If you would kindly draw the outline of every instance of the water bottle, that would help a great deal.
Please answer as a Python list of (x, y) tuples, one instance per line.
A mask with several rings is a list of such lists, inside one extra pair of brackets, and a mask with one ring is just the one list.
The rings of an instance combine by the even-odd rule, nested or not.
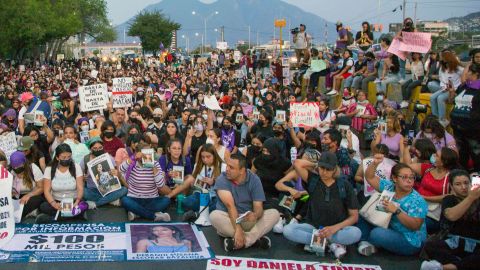
[(294, 147), (291, 147), (290, 151), (291, 159), (292, 165), (294, 161), (295, 161), (297, 157), (297, 151), (296, 147), (292, 146)]
[(185, 199), (185, 195), (183, 194), (178, 194), (176, 198), (177, 205), (177, 209), (176, 210), (177, 214), (182, 214), (184, 213), (183, 206), (182, 204), (184, 199)]

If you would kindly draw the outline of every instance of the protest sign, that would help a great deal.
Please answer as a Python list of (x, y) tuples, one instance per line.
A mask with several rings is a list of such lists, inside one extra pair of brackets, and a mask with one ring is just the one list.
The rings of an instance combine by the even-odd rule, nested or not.
[(409, 52), (427, 53), (430, 49), (432, 45), (431, 33), (419, 32), (402, 32), (402, 39), (400, 42), (399, 50)]
[(340, 265), (336, 264), (313, 262), (306, 261), (280, 260), (236, 257), (216, 256), (216, 258), (209, 260), (207, 264), (206, 270), (228, 270), (261, 269), (284, 269), (319, 270), (338, 270), (342, 269), (367, 270), (381, 270), (381, 266), (373, 265), (347, 264), (342, 264)]
[(83, 112), (106, 109), (107, 108), (108, 96), (107, 84), (99, 84), (79, 87), (78, 91), (79, 95), (80, 103), (80, 110)]
[(25, 65), (20, 65), (19, 67), (19, 71), (22, 72), (26, 71), (25, 70)]
[(289, 77), (290, 75), (290, 71), (289, 67), (284, 67), (282, 70), (282, 76), (285, 77)]
[(249, 116), (253, 111), (253, 105), (252, 105), (245, 103), (240, 103), (241, 108), (242, 106), (242, 111), (244, 115)]
[(290, 84), (290, 79), (288, 78), (283, 78), (283, 85), (286, 86)]
[(102, 196), (105, 196), (110, 193), (120, 189), (121, 185), (119, 179), (111, 174), (111, 170), (115, 169), (111, 157), (108, 153), (99, 156), (94, 159), (90, 160), (87, 164), (88, 170), (91, 177), (95, 185)]
[(132, 95), (133, 79), (130, 77), (124, 77), (120, 78), (113, 78), (112, 93), (113, 98), (112, 102), (113, 108), (123, 108), (132, 106)]
[(220, 106), (218, 102), (218, 101), (214, 95), (210, 96), (206, 95), (205, 97), (204, 95), (204, 101), (205, 105), (208, 109), (215, 110), (223, 110)]
[(1, 135), (0, 136), (0, 150), (2, 150), (5, 154), (7, 158), (8, 163), (9, 163), (11, 154), (17, 150), (17, 144), (16, 137), (14, 132), (9, 132)]
[[(386, 179), (390, 179), (391, 173), (391, 168), (397, 163), (389, 158), (385, 158), (377, 167), (375, 171), (375, 175), (382, 179), (382, 178)], [(364, 193), (365, 197), (371, 196), (372, 195), (376, 192), (375, 190), (368, 182), (364, 176)], [(362, 162), (363, 172), (365, 176), (365, 174), (366, 170), (371, 163), (373, 163), (373, 158), (365, 158)]]
[(390, 53), (397, 55), (400, 59), (405, 60), (407, 57), (408, 53), (400, 50), (400, 41), (397, 39), (393, 39), (387, 51)]
[(290, 115), (289, 119), (292, 121), (293, 127), (318, 127), (320, 120), (320, 116), (318, 103), (314, 102), (303, 102), (305, 103), (297, 102), (290, 102)]
[(12, 238), (14, 234), (15, 228), (14, 212), (14, 208), (12, 200), (12, 195), (13, 177), (6, 168), (0, 165), (0, 248), (4, 247)]
[[(198, 230), (196, 226), (184, 223), (152, 224), (134, 223), (92, 223), (76, 224), (68, 223), (62, 224), (55, 223), (51, 224), (17, 224), (13, 238), (0, 251), (0, 262), (16, 263), (23, 262), (43, 262), (110, 261), (169, 260), (204, 259), (208, 259), (212, 257), (209, 246), (202, 232)], [(142, 246), (157, 227), (166, 228), (182, 236), (178, 245), (164, 245), (160, 248), (152, 244)], [(185, 242), (190, 242), (190, 247), (186, 248)]]
[(238, 63), (240, 61), (241, 57), (241, 52), (237, 50), (235, 50), (234, 53), (233, 58), (236, 63)]
[(289, 65), (289, 59), (287, 57), (283, 57), (282, 60), (282, 66), (284, 67), (288, 67)]
[(98, 74), (98, 71), (96, 70), (91, 70), (90, 77), (95, 78), (97, 78)]
[(228, 49), (228, 45), (227, 42), (217, 42), (216, 44), (216, 48), (220, 50), (224, 50)]

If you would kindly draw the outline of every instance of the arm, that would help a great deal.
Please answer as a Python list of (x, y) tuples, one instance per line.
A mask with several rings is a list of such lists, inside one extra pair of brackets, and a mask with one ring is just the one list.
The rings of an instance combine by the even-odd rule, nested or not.
[(428, 202), (441, 203), (443, 199), (446, 195), (440, 195), (436, 196), (421, 196)]
[(367, 168), (365, 172), (365, 178), (370, 185), (377, 191), (379, 191), (380, 185), (380, 178), (374, 174), (378, 166), (381, 162), (383, 162), (384, 157), (383, 154), (375, 154), (373, 158), (374, 158), (374, 160)]
[(300, 140), (297, 136), (293, 127), (293, 125), (290, 120), (288, 123), (288, 125), (290, 136), (292, 140), (293, 144), (297, 149), (301, 146), (302, 142)]
[(43, 184), (44, 189), (43, 191), (47, 202), (54, 208), (58, 210), (60, 209), (60, 204), (57, 202), (56, 202), (51, 193), (51, 180), (49, 179), (45, 179), (43, 180), (44, 186)]
[[(424, 220), (423, 218), (418, 218), (409, 216), (408, 214), (402, 211), (397, 215), (398, 220), (406, 227), (410, 230), (415, 231), (419, 230), (423, 224)], [(388, 212), (394, 213), (398, 208), (391, 202), (388, 202), (389, 206), (387, 209)], [(390, 211), (393, 210), (394, 208), (394, 212)]]
[(363, 161), (359, 166), (356, 173), (354, 178), (355, 182), (363, 183), (364, 176), (363, 169)]
[(41, 180), (34, 183), (36, 184), (35, 188), (32, 191), (25, 195), (20, 199), (20, 203), (25, 205), (29, 200), (32, 197), (42, 194), (44, 189), (43, 181)]
[(39, 166), (43, 173), (45, 170), (46, 166), (45, 157), (41, 157), (39, 160)]
[(291, 181), (296, 179), (297, 177), (295, 170), (292, 170), (285, 175), (285, 176), (276, 182), (275, 187), (278, 191), (284, 192), (288, 192), (288, 193), (293, 196), (298, 192), (295, 188), (285, 185), (285, 182)]
[(315, 164), (310, 162), (306, 160), (298, 159), (297, 158), (294, 162), (293, 166), (297, 175), (301, 177), (303, 181), (307, 182), (308, 180), (308, 176), (309, 170), (313, 170), (315, 166)]
[(255, 215), (255, 219), (257, 220), (261, 218), (262, 218), (263, 214), (263, 202), (261, 201), (253, 201), (253, 214)]
[(190, 128), (187, 133), (187, 134), (183, 148), (183, 152), (182, 153), (183, 156), (188, 156), (189, 152), (190, 152), (191, 146), (193, 135), (194, 132), (192, 128)]
[(74, 203), (74, 206), (77, 206), (82, 200), (84, 192), (84, 186), (83, 175), (76, 177), (76, 183), (77, 193), (77, 197)]
[(446, 208), (444, 211), (444, 215), (446, 219), (452, 222), (454, 222), (462, 218), (471, 206), (473, 204), (480, 198), (480, 188), (476, 188), (476, 189), (469, 191), (469, 192), (468, 196), (455, 206), (450, 208)]
[(404, 144), (401, 144), (400, 147), (400, 162), (409, 165), (412, 170), (417, 174), (421, 175), (422, 174), (421, 169), (421, 164), (419, 163), (413, 163), (412, 160), (410, 153), (410, 149), (409, 146), (406, 146), (405, 148)]

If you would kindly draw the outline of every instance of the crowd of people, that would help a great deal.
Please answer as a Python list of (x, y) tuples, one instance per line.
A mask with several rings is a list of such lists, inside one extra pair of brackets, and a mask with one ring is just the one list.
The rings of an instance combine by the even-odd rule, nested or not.
[[(267, 235), (272, 229), (290, 241), (304, 245), (306, 252), (318, 252), (311, 247), (312, 236), (327, 239), (329, 249), (337, 259), (346, 255), (346, 245), (358, 244), (359, 254), (370, 256), (380, 248), (399, 255), (414, 255), (421, 252), (426, 260), (421, 269), (474, 269), (480, 260), (479, 234), (475, 227), (480, 225), (480, 189), (473, 173), (480, 171), (480, 50), (471, 51), (472, 61), (463, 66), (450, 49), (430, 53), (425, 62), (421, 54), (412, 52), (410, 61), (411, 78), (402, 83), (403, 103), (408, 101), (414, 87), (421, 85), (431, 94), (431, 112), (412, 135), (402, 105), (384, 97), (386, 85), (401, 79), (405, 64), (387, 51), (391, 40), (382, 37), (380, 51), (371, 50), (373, 39), (367, 22), (355, 37), (360, 50), (356, 61), (348, 47), (348, 32), (338, 23), (339, 40), (333, 54), (308, 48), (309, 37), (303, 24), (293, 40), (298, 43), (299, 77), (309, 79), (306, 88), (294, 81), (287, 85), (282, 85), (281, 58), (265, 64), (263, 52), (245, 53), (239, 61), (223, 52), (203, 63), (175, 61), (165, 64), (148, 57), (138, 61), (123, 59), (119, 65), (102, 63), (97, 59), (68, 60), (55, 63), (32, 62), (21, 67), (3, 61), (0, 67), (0, 83), (1, 135), (14, 132), (18, 140), (17, 150), (9, 155), (0, 153), (0, 162), (14, 177), (12, 196), (24, 204), (23, 219), (34, 217), (36, 223), (60, 222), (71, 217), (60, 215), (66, 198), (74, 201), (71, 216), (89, 219), (84, 213), (109, 204), (126, 209), (130, 221), (139, 218), (168, 223), (171, 219), (167, 209), (180, 197), (188, 218), (200, 211), (202, 196), (207, 197), (211, 223), (220, 236), (224, 237), (224, 249), (230, 251), (255, 246), (262, 248), (272, 247)], [(114, 108), (111, 98), (104, 110), (81, 112), (78, 90), (81, 86), (106, 83), (110, 92), (113, 78), (133, 77), (133, 105), (126, 108)], [(317, 127), (295, 127), (289, 117), (290, 102), (318, 102), (320, 121)], [(378, 201), (389, 221), (381, 224), (362, 210), (387, 190), (392, 194), (392, 199)], [(121, 187), (107, 194), (97, 187), (103, 173), (119, 179)], [(86, 164), (105, 153), (113, 166), (108, 173), (101, 165), (92, 177)], [(375, 104), (369, 104), (367, 87), (369, 82), (377, 83), (379, 95)], [(214, 95), (223, 110), (214, 111), (207, 108), (204, 100)], [(331, 96), (341, 93), (343, 103), (337, 108), (331, 108)], [(325, 77), (326, 91), (320, 92), (316, 87), (321, 76)], [(448, 121), (445, 103), (449, 102), (455, 104)], [(277, 111), (286, 111), (286, 120), (278, 116)], [(153, 158), (145, 152), (154, 148)], [(404, 27), (413, 27), (407, 19)], [(92, 76), (91, 70), (99, 71), (97, 76)], [(147, 243), (142, 243), (143, 250), (148, 250)], [(245, 70), (239, 78), (238, 69)]]

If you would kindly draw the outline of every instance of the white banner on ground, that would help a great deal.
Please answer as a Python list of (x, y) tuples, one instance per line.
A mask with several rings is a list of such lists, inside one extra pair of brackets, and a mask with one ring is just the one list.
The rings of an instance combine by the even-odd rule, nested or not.
[(5, 154), (7, 158), (8, 164), (10, 164), (10, 158), (11, 154), (17, 150), (17, 144), (16, 137), (14, 132), (10, 132), (0, 135), (0, 150), (2, 150)]
[(108, 96), (107, 84), (98, 84), (94, 85), (84, 86), (79, 87), (78, 94), (79, 92), (80, 106), (80, 110), (83, 112), (105, 109), (107, 108)]
[(121, 78), (114, 78), (113, 81), (112, 91), (113, 99), (113, 108), (123, 108), (132, 106), (132, 95), (133, 79), (130, 77), (123, 77)]
[(14, 234), (15, 229), (14, 210), (12, 199), (12, 193), (13, 177), (6, 168), (0, 165), (0, 248), (4, 247), (12, 238)]
[(272, 269), (319, 270), (341, 270), (345, 269), (358, 270), (381, 270), (381, 266), (373, 265), (347, 264), (341, 264), (341, 265), (325, 263), (303, 261), (283, 260), (276, 260), (252, 258), (230, 257), (220, 256), (216, 256), (216, 258), (212, 259), (207, 262), (206, 270), (234, 270), (257, 269)]

